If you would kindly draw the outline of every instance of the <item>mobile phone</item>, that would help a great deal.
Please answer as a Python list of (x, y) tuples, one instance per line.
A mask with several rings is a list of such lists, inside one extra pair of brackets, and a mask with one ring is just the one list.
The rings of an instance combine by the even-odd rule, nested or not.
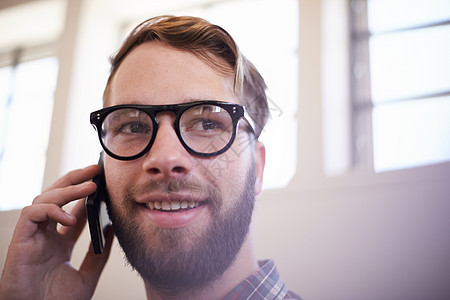
[(93, 182), (97, 184), (97, 190), (92, 194), (86, 197), (85, 204), (87, 216), (93, 249), (95, 254), (102, 254), (105, 243), (105, 237), (106, 231), (111, 224), (108, 213), (106, 204), (109, 200), (108, 192), (107, 192), (104, 172), (102, 155), (101, 153), (99, 161), (100, 171), (98, 175), (93, 178)]

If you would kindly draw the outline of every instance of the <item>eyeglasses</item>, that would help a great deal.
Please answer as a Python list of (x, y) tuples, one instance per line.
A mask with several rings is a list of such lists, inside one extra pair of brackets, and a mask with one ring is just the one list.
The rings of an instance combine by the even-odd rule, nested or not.
[(238, 123), (241, 118), (246, 122), (250, 131), (255, 134), (250, 118), (245, 118), (245, 109), (242, 105), (217, 101), (197, 101), (193, 102), (171, 105), (120, 105), (103, 108), (90, 114), (90, 121), (97, 131), (101, 145), (106, 153), (112, 157), (121, 160), (132, 160), (140, 157), (150, 150), (156, 136), (158, 128), (158, 122), (156, 118), (158, 113), (167, 111), (175, 113), (174, 127), (179, 140), (186, 150), (195, 155), (202, 157), (210, 157), (219, 155), (228, 150), (233, 143), (236, 136)]

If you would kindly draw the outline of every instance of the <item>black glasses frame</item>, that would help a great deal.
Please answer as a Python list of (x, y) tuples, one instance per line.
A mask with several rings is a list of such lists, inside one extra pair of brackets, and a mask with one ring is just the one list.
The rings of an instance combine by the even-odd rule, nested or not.
[[(142, 156), (150, 150), (156, 136), (158, 129), (158, 122), (156, 118), (158, 113), (167, 111), (172, 112), (176, 115), (173, 125), (180, 142), (188, 152), (201, 157), (211, 157), (219, 155), (223, 153), (229, 149), (233, 143), (236, 137), (238, 121), (242, 118), (247, 124), (250, 129), (251, 133), (255, 135), (254, 126), (251, 119), (245, 117), (246, 113), (245, 107), (237, 104), (220, 101), (204, 100), (206, 101), (198, 101), (169, 105), (145, 105), (125, 104), (108, 107), (95, 111), (90, 114), (90, 122), (98, 132), (98, 136), (102, 147), (107, 154), (112, 157), (119, 160), (133, 160)], [(182, 114), (187, 110), (198, 105), (213, 105), (221, 107), (229, 113), (232, 119), (233, 125), (233, 131), (230, 140), (223, 148), (218, 151), (210, 153), (204, 153), (196, 151), (189, 147), (182, 137), (180, 130), (179, 122)], [(131, 156), (119, 156), (110, 151), (103, 142), (102, 137), (102, 125), (107, 116), (111, 113), (120, 109), (134, 109), (142, 111), (150, 117), (153, 123), (154, 129), (148, 144), (142, 151), (135, 155)]]

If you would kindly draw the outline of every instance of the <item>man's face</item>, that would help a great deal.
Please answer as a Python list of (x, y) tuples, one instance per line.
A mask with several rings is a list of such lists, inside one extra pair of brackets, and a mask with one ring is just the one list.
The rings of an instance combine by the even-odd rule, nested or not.
[[(190, 155), (180, 142), (173, 127), (175, 115), (169, 112), (160, 112), (157, 117), (159, 128), (154, 142), (149, 152), (137, 159), (130, 161), (120, 161), (106, 156), (104, 164), (107, 184), (111, 202), (111, 214), (116, 234), (132, 266), (154, 287), (162, 289), (183, 289), (204, 284), (219, 277), (231, 264), (246, 238), (253, 208), (255, 194), (260, 192), (264, 162), (264, 147), (258, 142), (252, 145), (248, 131), (240, 130), (232, 147), (225, 153), (213, 158), (202, 158)], [(214, 70), (204, 61), (191, 53), (167, 47), (155, 42), (149, 42), (138, 46), (126, 57), (117, 71), (111, 84), (108, 105), (131, 104), (153, 105), (174, 104), (199, 100), (215, 100), (238, 103), (233, 90), (233, 79)]]

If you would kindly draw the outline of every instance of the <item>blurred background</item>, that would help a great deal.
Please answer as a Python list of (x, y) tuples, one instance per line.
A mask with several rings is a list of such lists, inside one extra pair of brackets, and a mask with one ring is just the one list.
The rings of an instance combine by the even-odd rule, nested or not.
[[(0, 269), (4, 263), (9, 242), (21, 208), (30, 204), (35, 196), (60, 176), (73, 169), (96, 163), (100, 149), (96, 134), (89, 122), (89, 113), (102, 107), (102, 94), (109, 72), (109, 57), (117, 51), (129, 30), (145, 19), (162, 14), (199, 16), (223, 27), (235, 38), (242, 51), (260, 70), (270, 89), (270, 120), (261, 138), (267, 149), (264, 191), (258, 198), (253, 225), (257, 258), (273, 258), (288, 286), (307, 300), (408, 299), (450, 299), (450, 127), (450, 0), (130, 0), (0, 0)], [(126, 264), (119, 246), (116, 243), (93, 299), (145, 298), (144, 286), (138, 276)], [(74, 251), (73, 264), (79, 266), (90, 241), (86, 229)]]

